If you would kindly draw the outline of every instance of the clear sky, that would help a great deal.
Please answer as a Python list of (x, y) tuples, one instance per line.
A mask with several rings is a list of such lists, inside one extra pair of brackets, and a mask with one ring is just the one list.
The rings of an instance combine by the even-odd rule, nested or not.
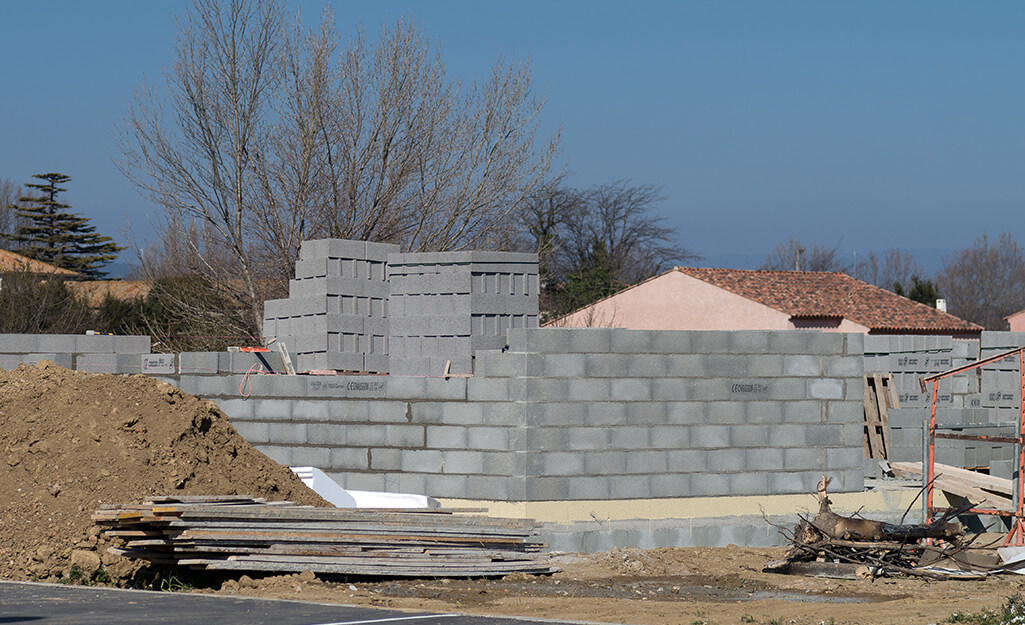
[[(589, 2), (444, 0), (331, 2), (341, 31), (360, 21), (370, 30), (410, 13), (441, 46), (451, 75), (469, 81), (484, 75), (499, 55), (531, 60), (537, 86), (546, 95), (545, 128), (563, 128), (563, 155), (575, 186), (622, 180), (663, 185), (665, 199), (658, 209), (679, 232), (680, 243), (705, 257), (707, 265), (753, 266), (787, 237), (839, 246), (849, 255), (894, 247), (920, 252), (929, 266), (940, 253), (968, 247), (979, 234), (1009, 231), (1025, 245), (1025, 16), (1025, 3), (998, 0), (982, 3), (936, 0), (825, 2), (816, 0), (756, 1)], [(159, 209), (140, 197), (114, 168), (113, 124), (124, 114), (131, 91), (145, 81), (160, 84), (175, 36), (174, 15), (183, 13), (185, 1), (6, 1), (0, 2), (0, 85), (0, 177), (23, 184), (35, 173), (57, 171), (73, 176), (65, 199), (123, 244), (125, 224), (144, 240)], [(301, 7), (311, 22), (319, 15), (321, 3), (308, 0)]]

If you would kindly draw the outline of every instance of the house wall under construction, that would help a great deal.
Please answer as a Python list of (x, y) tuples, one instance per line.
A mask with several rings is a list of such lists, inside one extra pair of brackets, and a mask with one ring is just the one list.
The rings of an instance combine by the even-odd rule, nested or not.
[[(0, 367), (46, 359), (80, 370), (151, 374), (218, 403), (249, 442), (283, 464), (320, 466), (348, 489), (419, 492), (439, 498), (449, 504), (486, 506), (499, 515), (521, 514), (551, 521), (549, 541), (557, 548), (594, 550), (620, 545), (649, 546), (779, 543), (779, 535), (759, 516), (759, 510), (801, 512), (820, 474), (832, 475), (837, 503), (863, 490), (866, 462), (863, 456), (863, 373), (892, 373), (902, 407), (891, 411), (891, 454), (896, 460), (921, 458), (921, 423), (929, 413), (929, 397), (920, 390), (918, 378), (1025, 344), (1025, 333), (986, 332), (978, 342), (916, 336), (871, 336), (801, 331), (684, 332), (605, 329), (536, 328), (508, 330), (506, 346), (476, 352), (471, 377), (375, 375), (281, 376), (281, 359), (275, 352), (152, 354), (148, 337), (0, 335)], [(995, 425), (1014, 417), (1021, 392), (1016, 361), (988, 365), (981, 375), (960, 376), (940, 383), (940, 417), (953, 423), (984, 419)], [(1003, 450), (958, 446), (938, 451), (940, 462), (1004, 470)], [(896, 500), (879, 505), (902, 512), (906, 505)], [(251, 373), (257, 363), (275, 375)]]

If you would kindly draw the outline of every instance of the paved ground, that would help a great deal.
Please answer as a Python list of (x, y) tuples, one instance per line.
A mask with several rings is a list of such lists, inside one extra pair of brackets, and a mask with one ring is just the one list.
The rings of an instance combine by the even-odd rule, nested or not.
[(132, 623), (190, 625), (366, 625), (379, 623), (387, 625), (522, 625), (527, 621), (451, 614), (422, 614), (347, 606), (297, 602), (111, 589), (15, 582), (0, 582), (0, 624), (51, 625), (108, 625), (112, 623)]

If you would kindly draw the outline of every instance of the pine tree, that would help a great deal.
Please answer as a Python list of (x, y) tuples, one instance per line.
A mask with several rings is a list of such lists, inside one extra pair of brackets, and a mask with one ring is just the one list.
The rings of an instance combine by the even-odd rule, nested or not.
[(33, 176), (45, 183), (28, 183), (27, 187), (38, 191), (40, 195), (28, 195), (20, 198), (16, 210), (22, 223), (9, 239), (16, 244), (16, 251), (21, 255), (80, 273), (91, 278), (103, 278), (106, 274), (100, 268), (117, 258), (118, 252), (126, 248), (116, 245), (111, 238), (97, 234), (87, 218), (68, 211), (72, 206), (58, 202), (58, 195), (67, 189), (59, 186), (70, 181), (71, 177), (58, 173), (47, 173)]

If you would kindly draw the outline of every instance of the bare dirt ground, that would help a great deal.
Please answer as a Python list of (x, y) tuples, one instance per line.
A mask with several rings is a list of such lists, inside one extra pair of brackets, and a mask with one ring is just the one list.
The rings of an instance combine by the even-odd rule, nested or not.
[(553, 561), (563, 571), (547, 578), (519, 574), (496, 580), (324, 581), (309, 573), (256, 579), (196, 577), (185, 571), (155, 569), (108, 554), (110, 544), (90, 521), (90, 514), (103, 503), (125, 503), (160, 494), (239, 494), (325, 505), (290, 472), (249, 446), (214, 405), (144, 376), (87, 375), (43, 363), (0, 373), (0, 578), (96, 583), (341, 603), (414, 610), (542, 617), (582, 621), (668, 625), (711, 623), (894, 623), (937, 623), (957, 612), (994, 608), (1025, 589), (1025, 577), (1005, 576), (979, 581), (930, 582), (919, 579), (833, 580), (762, 573), (765, 562), (782, 558), (783, 549), (720, 548), (636, 550), (624, 549), (597, 554), (560, 554)]
[(596, 554), (567, 554), (554, 557), (563, 571), (547, 578), (516, 574), (500, 580), (426, 580), (359, 582), (323, 582), (308, 574), (223, 582), (217, 593), (344, 603), (397, 609), (533, 617), (599, 622), (662, 625), (765, 623), (810, 625), (939, 623), (956, 612), (973, 612), (999, 608), (1008, 597), (1025, 591), (1025, 578), (1013, 575), (975, 581), (928, 581), (918, 578), (840, 580), (762, 573), (764, 563), (782, 557), (783, 549), (730, 547), (720, 548), (683, 548), (644, 550), (622, 549)]

